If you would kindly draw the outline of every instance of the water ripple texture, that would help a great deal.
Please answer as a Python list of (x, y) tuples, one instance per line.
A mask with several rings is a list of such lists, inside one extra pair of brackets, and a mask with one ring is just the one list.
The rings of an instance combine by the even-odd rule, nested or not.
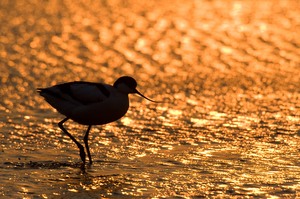
[[(226, 1), (188, 0), (139, 1), (135, 0), (118, 1), (66, 0), (31, 1), (0, 0), (0, 22), (1, 26), (0, 41), (0, 134), (0, 198), (295, 198), (300, 197), (300, 167), (299, 156), (300, 136), (300, 37), (300, 3), (296, 0), (248, 1), (230, 0)], [(78, 167), (79, 159), (76, 145), (61, 132), (57, 124), (63, 117), (47, 104), (36, 92), (36, 88), (77, 80), (112, 83), (123, 74), (133, 76), (139, 84), (138, 89), (148, 97), (165, 103), (152, 104), (136, 96), (130, 96), (131, 106), (126, 116), (116, 122), (92, 128), (90, 146), (95, 163), (83, 174)], [(66, 126), (73, 135), (81, 139), (86, 128), (70, 121)]]

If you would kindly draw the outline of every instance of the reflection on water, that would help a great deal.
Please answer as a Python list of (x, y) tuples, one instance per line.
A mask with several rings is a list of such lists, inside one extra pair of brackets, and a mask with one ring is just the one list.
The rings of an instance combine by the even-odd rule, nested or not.
[[(299, 46), (299, 2), (295, 0), (285, 1), (174, 1), (87, 1), (51, 0), (43, 3), (36, 1), (15, 1), (1, 0), (0, 7), (1, 34), (0, 39), (0, 97), (0, 147), (1, 164), (0, 189), (0, 198), (130, 198), (134, 197), (153, 198), (177, 197), (182, 198), (246, 198), (293, 198), (300, 197), (299, 128), (300, 114), (299, 65), (300, 61)], [(131, 106), (126, 116), (119, 121), (92, 129), (90, 146), (95, 164), (82, 173), (79, 167), (80, 162), (76, 146), (58, 129), (57, 124), (62, 118), (34, 91), (38, 87), (44, 87), (63, 82), (81, 80), (112, 83), (120, 75), (132, 75), (138, 82), (140, 91), (150, 98), (165, 101), (159, 104), (152, 104), (136, 96), (131, 96)], [(77, 138), (82, 138), (86, 127), (71, 122), (65, 125)]]

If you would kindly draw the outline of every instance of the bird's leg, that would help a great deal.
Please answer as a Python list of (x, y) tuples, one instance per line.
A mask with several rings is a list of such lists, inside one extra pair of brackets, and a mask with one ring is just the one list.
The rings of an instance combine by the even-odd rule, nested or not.
[(86, 155), (84, 149), (84, 148), (70, 133), (63, 127), (63, 123), (67, 121), (70, 118), (67, 118), (63, 119), (60, 123), (59, 121), (58, 125), (62, 131), (70, 137), (73, 142), (75, 142), (75, 143), (79, 149), (80, 151), (80, 155), (81, 159), (83, 162), (84, 165), (85, 163), (85, 159)]
[(85, 135), (84, 137), (84, 141), (88, 156), (89, 160), (89, 163), (92, 164), (92, 160), (89, 148), (88, 142), (88, 138), (91, 127), (91, 125), (89, 125)]

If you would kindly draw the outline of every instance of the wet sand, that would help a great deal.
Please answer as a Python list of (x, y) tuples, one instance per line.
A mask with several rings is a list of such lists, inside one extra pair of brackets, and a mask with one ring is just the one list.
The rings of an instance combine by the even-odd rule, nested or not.
[[(0, 22), (1, 26), (0, 43), (0, 158), (0, 198), (293, 198), (300, 197), (300, 164), (299, 159), (300, 129), (300, 50), (300, 4), (297, 0), (281, 1), (182, 1), (87, 1), (51, 0), (43, 2), (37, 1), (16, 1), (0, 0)], [(90, 137), (90, 148), (95, 163), (83, 173), (79, 167), (80, 160), (76, 146), (60, 130), (56, 124), (64, 118), (47, 104), (36, 92), (36, 88), (77, 80), (112, 83), (121, 75), (132, 75), (138, 82), (138, 89), (149, 98), (165, 102), (160, 104), (150, 103), (137, 96), (130, 96), (131, 104), (127, 115), (117, 122), (93, 128)], [(86, 128), (70, 121), (65, 127), (80, 140)]]

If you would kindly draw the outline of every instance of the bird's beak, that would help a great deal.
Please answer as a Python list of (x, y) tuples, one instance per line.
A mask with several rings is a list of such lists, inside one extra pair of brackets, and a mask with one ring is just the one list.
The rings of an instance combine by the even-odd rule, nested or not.
[(152, 102), (158, 103), (160, 102), (156, 101), (150, 99), (146, 97), (137, 90), (135, 88), (135, 93), (136, 93), (142, 97)]

